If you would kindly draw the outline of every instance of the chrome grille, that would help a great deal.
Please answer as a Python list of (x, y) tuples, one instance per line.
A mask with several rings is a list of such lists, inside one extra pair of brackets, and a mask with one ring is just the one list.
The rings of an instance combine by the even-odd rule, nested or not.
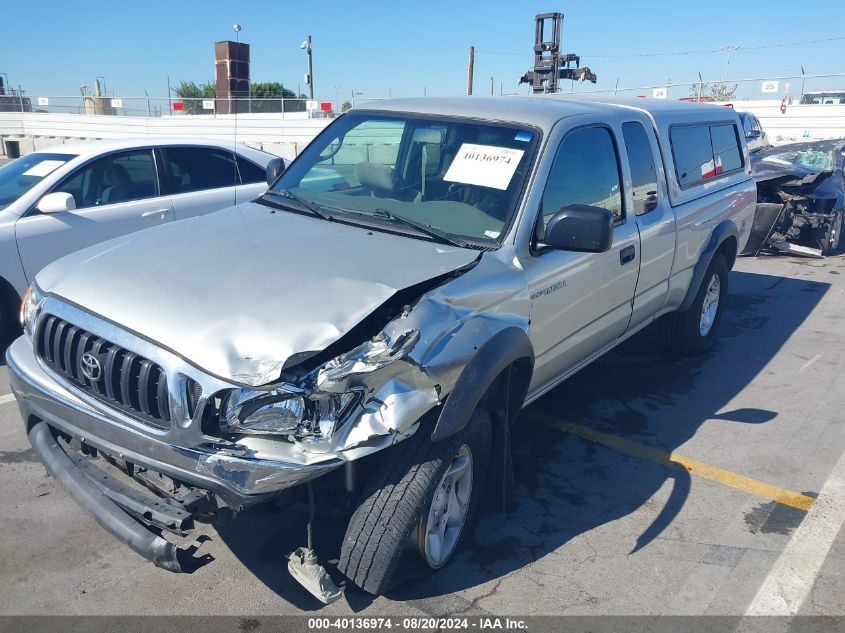
[(171, 417), (166, 376), (163, 367), (53, 315), (45, 315), (36, 334), (36, 348), (38, 356), (54, 371), (90, 395), (156, 428), (169, 429)]

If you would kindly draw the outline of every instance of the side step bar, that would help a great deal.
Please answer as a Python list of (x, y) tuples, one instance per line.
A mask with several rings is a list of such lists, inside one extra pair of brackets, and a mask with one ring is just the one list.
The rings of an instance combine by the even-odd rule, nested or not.
[(48, 425), (43, 420), (31, 427), (28, 434), (31, 445), (52, 476), (61, 484), (76, 502), (91, 514), (102, 527), (143, 557), (151, 561), (158, 567), (177, 573), (193, 571), (196, 567), (196, 561), (189, 550), (182, 549), (154, 533), (129, 515), (87, 477), (71, 459), (53, 436)]

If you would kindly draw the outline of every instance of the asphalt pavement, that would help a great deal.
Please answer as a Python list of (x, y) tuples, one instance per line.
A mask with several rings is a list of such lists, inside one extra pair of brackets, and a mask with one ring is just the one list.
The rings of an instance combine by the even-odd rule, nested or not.
[[(753, 613), (845, 614), (845, 534), (841, 526), (845, 506), (843, 328), (845, 309), (845, 258), (838, 256), (820, 260), (768, 257), (740, 260), (730, 278), (730, 293), (717, 348), (697, 359), (667, 359), (656, 352), (653, 332), (645, 330), (523, 411), (514, 433), (516, 509), (509, 517), (489, 510), (481, 516), (470, 543), (447, 567), (424, 579), (409, 566), (405, 583), (386, 597), (374, 598), (352, 588), (339, 602), (324, 608), (287, 576), (285, 555), (304, 542), (304, 517), (299, 511), (252, 509), (230, 524), (200, 528), (200, 552), (215, 559), (192, 574), (177, 575), (154, 568), (107, 534), (54, 483), (30, 449), (9, 387), (7, 367), (0, 367), (0, 614), (320, 614), (465, 614), (738, 615)], [(337, 555), (338, 521), (326, 518), (318, 521), (317, 539), (324, 556)]]

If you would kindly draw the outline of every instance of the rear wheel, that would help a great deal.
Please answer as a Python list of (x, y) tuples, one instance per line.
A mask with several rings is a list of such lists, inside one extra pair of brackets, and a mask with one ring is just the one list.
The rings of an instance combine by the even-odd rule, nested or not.
[(687, 310), (675, 312), (664, 316), (660, 321), (663, 347), (671, 353), (683, 356), (695, 355), (708, 349), (715, 344), (717, 330), (723, 310), (728, 284), (728, 267), (723, 255), (717, 252), (713, 257), (700, 285), (692, 304)]
[(438, 569), (448, 562), (468, 536), (483, 493), (489, 462), (491, 439), (491, 424), (489, 414), (482, 409), (477, 409), (464, 429), (454, 435), (433, 443), (430, 438), (431, 428), (423, 426), (412, 437), (389, 449), (365, 488), (348, 526), (342, 547), (338, 567), (353, 583), (371, 594), (384, 594), (391, 586), (391, 580), (401, 557), (410, 549), (415, 549), (429, 569)]

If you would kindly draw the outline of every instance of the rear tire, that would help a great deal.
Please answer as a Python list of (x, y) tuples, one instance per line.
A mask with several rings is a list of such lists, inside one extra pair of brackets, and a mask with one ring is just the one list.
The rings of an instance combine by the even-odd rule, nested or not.
[(704, 352), (715, 344), (717, 331), (721, 318), (728, 287), (728, 267), (722, 252), (716, 252), (713, 257), (691, 306), (686, 310), (668, 314), (660, 319), (662, 346), (669, 353), (680, 356), (691, 356)]
[(412, 437), (389, 449), (363, 490), (361, 498), (347, 528), (338, 565), (339, 570), (356, 585), (367, 592), (376, 595), (383, 594), (391, 588), (391, 581), (400, 559), (430, 512), (435, 495), (454, 459), (470, 452), (471, 492), (465, 518), (453, 546), (445, 557), (434, 567), (423, 557), (430, 569), (438, 568), (450, 560), (471, 532), (473, 520), (483, 495), (490, 458), (491, 424), (489, 415), (484, 409), (475, 409), (466, 427), (456, 434), (434, 443), (430, 439), (432, 429), (424, 424)]

